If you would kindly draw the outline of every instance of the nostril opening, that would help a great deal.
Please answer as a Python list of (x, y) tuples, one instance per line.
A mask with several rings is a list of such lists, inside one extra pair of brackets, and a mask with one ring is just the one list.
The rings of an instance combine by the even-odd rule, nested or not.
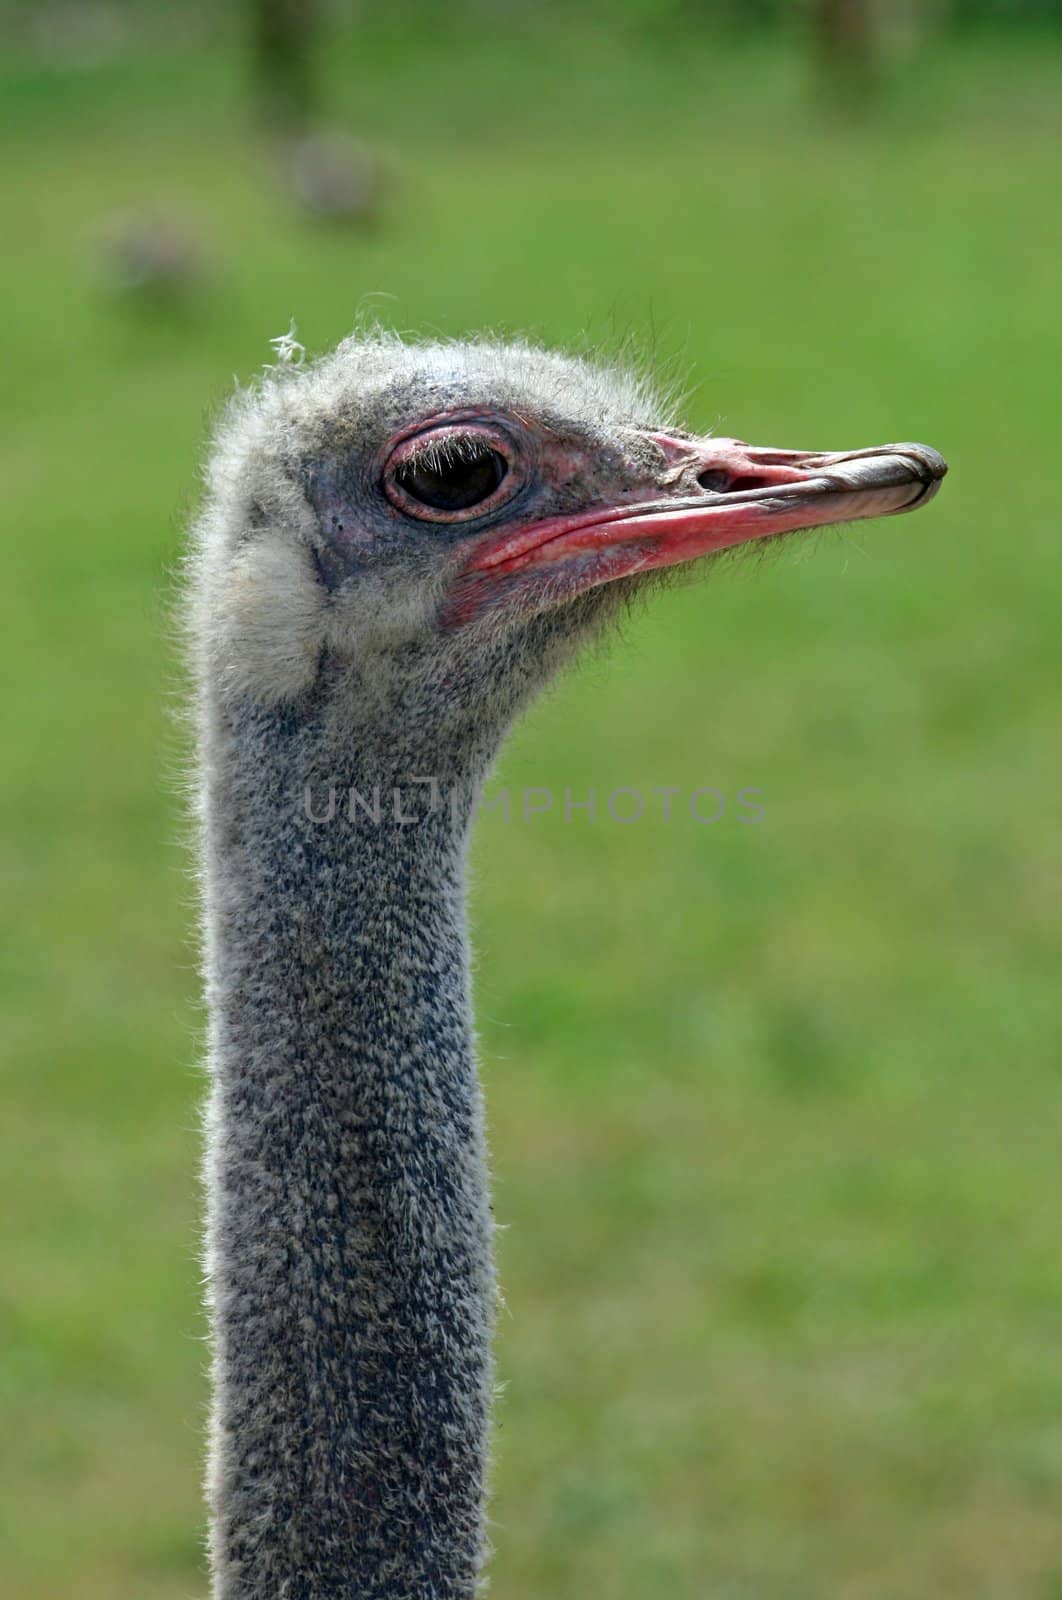
[(752, 474), (733, 476), (723, 469), (711, 468), (705, 470), (697, 475), (697, 481), (702, 488), (710, 492), (731, 494), (769, 487), (769, 479)]

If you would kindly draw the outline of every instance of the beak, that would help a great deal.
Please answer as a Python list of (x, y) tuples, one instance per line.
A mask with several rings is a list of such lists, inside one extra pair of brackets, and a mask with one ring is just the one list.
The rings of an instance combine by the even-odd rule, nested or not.
[(650, 436), (672, 461), (675, 489), (656, 497), (538, 521), (482, 548), (466, 571), (496, 578), (564, 564), (576, 590), (635, 573), (686, 562), (757, 539), (837, 523), (901, 513), (925, 504), (936, 492), (947, 469), (944, 459), (928, 446), (907, 442), (849, 452), (819, 453), (758, 448), (732, 439), (690, 440), (657, 433)]

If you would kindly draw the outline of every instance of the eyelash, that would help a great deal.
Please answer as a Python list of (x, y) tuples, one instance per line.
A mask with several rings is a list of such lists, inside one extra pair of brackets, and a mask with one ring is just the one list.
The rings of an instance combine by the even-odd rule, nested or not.
[(425, 468), (430, 472), (441, 473), (448, 467), (463, 461), (472, 462), (496, 447), (476, 434), (463, 435), (457, 434), (446, 437), (441, 443), (427, 440), (412, 447), (404, 457), (401, 464), (403, 468)]

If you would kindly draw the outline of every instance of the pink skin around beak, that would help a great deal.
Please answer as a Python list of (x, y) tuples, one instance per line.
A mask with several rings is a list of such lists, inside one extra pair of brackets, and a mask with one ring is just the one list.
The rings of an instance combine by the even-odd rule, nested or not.
[(503, 598), (520, 609), (535, 608), (535, 590), (546, 604), (557, 603), (584, 589), (628, 575), (691, 561), (753, 540), (836, 523), (900, 513), (924, 504), (935, 494), (947, 469), (943, 458), (930, 447), (911, 443), (887, 445), (852, 452), (818, 453), (757, 448), (732, 439), (690, 440), (659, 433), (649, 435), (672, 464), (673, 481), (657, 495), (541, 520), (495, 536), (477, 548), (460, 577), (449, 620), (460, 624)]

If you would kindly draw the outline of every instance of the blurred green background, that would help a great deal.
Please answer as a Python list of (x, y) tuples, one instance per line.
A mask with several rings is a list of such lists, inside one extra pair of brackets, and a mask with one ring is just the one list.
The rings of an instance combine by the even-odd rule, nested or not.
[[(689, 389), (689, 422), (769, 444), (833, 448), (923, 437), (948, 455), (953, 474), (927, 513), (789, 544), (772, 562), (728, 563), (665, 595), (533, 712), (506, 753), (498, 783), (598, 791), (599, 819), (483, 820), (476, 865), (477, 984), (507, 1307), (500, 1324), (493, 1592), (506, 1600), (723, 1600), (1059, 1599), (1062, 1594), (1062, 1266), (1060, 1262), (1059, 689), (1062, 49), (1057, 6), (891, 7), (873, 50), (823, 47), (810, 12), (645, 0), (613, 8), (512, 5), (322, 13), (313, 120), (364, 143), (325, 142), (323, 201), (292, 177), (299, 129), (260, 131), (245, 18), (147, 6), (15, 7), (3, 28), (2, 472), (6, 518), (4, 788), (0, 1584), (9, 1600), (181, 1600), (205, 1594), (198, 1476), (207, 1387), (197, 1251), (198, 1006), (181, 782), (185, 751), (170, 601), (209, 413), (293, 319), (311, 351), (331, 345), (362, 315), (421, 332), (515, 329), (564, 346), (633, 345)], [(763, 823), (697, 825), (683, 807), (624, 828), (601, 805), (616, 785), (761, 789)]]

